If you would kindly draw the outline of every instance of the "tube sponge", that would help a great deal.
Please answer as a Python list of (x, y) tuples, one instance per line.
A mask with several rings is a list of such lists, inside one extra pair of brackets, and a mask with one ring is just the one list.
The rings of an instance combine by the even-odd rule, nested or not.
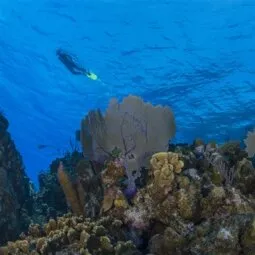
[(62, 188), (65, 195), (66, 199), (72, 210), (74, 214), (79, 215), (83, 215), (83, 211), (77, 195), (76, 191), (73, 186), (71, 181), (67, 173), (65, 172), (64, 167), (62, 162), (61, 161), (58, 168), (58, 172), (57, 174), (59, 182)]

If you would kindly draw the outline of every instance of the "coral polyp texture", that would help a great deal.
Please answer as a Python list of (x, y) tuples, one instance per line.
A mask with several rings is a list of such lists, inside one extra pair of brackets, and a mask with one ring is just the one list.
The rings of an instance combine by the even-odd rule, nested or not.
[[(0, 250), (0, 254), (38, 255), (55, 254), (128, 255), (151, 254), (156, 255), (189, 254), (193, 255), (216, 254), (236, 255), (243, 254), (255, 254), (255, 170), (249, 153), (236, 141), (219, 145), (215, 142), (206, 143), (200, 139), (196, 139), (192, 144), (168, 144), (175, 131), (174, 117), (170, 109), (161, 106), (156, 107), (143, 102), (139, 97), (129, 96), (120, 103), (112, 101), (105, 115), (98, 111), (92, 111), (82, 121), (81, 140), (83, 152), (73, 151), (53, 161), (49, 172), (41, 173), (39, 192), (30, 191), (29, 202), (22, 204), (27, 212), (26, 225), (22, 228), (17, 225), (11, 225), (13, 217), (6, 217), (5, 222), (9, 228), (4, 228), (6, 234), (1, 240), (3, 245)], [(13, 211), (7, 211), (10, 201), (6, 198), (12, 194), (13, 188), (6, 185), (7, 181), (1, 182), (3, 215)], [(8, 180), (7, 168), (3, 171), (5, 164), (1, 163), (2, 180)], [(25, 173), (21, 171), (22, 180), (26, 182)], [(7, 120), (3, 119), (3, 126), (7, 127)], [(10, 228), (17, 234), (10, 235)], [(8, 147), (2, 142), (2, 150)]]
[(7, 246), (1, 248), (2, 254), (79, 254), (83, 255), (96, 254), (123, 254), (138, 251), (134, 244), (125, 237), (125, 233), (121, 222), (115, 219), (108, 217), (103, 217), (96, 221), (92, 221), (88, 218), (84, 218), (81, 216), (72, 216), (70, 213), (63, 216), (56, 219), (57, 220), (52, 219), (43, 226), (35, 225), (36, 224), (30, 225), (27, 235), (22, 235), (22, 239), (14, 242), (8, 242)]

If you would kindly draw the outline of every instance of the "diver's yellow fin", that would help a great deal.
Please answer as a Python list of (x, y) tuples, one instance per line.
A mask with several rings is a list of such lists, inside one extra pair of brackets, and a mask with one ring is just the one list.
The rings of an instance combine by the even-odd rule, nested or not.
[(86, 75), (89, 79), (93, 80), (97, 80), (98, 79), (97, 75), (91, 72), (90, 73), (86, 73)]

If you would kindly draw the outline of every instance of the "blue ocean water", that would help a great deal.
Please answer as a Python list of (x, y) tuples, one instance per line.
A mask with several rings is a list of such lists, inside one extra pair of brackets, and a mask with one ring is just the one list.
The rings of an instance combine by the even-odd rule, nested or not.
[[(120, 99), (129, 94), (139, 95), (146, 101), (170, 106), (175, 113), (177, 128), (175, 142), (190, 142), (195, 138), (212, 139), (222, 142), (232, 139), (243, 139), (247, 131), (255, 125), (255, 2), (236, 0), (105, 0), (7, 0), (0, 1), (0, 107), (4, 112), (11, 124), (9, 129), (16, 144), (23, 157), (29, 177), (36, 183), (38, 171), (47, 169), (51, 160), (70, 148), (70, 140), (74, 141), (75, 130), (79, 129), (81, 118), (91, 109), (98, 108), (105, 109), (111, 96)], [(55, 53), (59, 46), (77, 56), (80, 62), (99, 76), (100, 81), (93, 81), (81, 76), (73, 76), (58, 60)], [(37, 150), (40, 144), (49, 146), (43, 150)]]

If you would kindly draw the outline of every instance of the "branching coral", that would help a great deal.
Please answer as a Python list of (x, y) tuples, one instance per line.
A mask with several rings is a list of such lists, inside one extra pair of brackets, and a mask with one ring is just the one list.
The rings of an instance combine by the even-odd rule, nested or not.
[[(102, 218), (98, 221), (92, 221), (89, 219), (83, 219), (83, 217), (78, 217), (68, 214), (55, 220), (51, 219), (44, 227), (45, 231), (38, 236), (37, 234), (24, 235), (22, 240), (18, 240), (15, 242), (9, 242), (6, 247), (0, 247), (0, 254), (25, 255), (35, 255), (58, 254), (70, 254), (90, 255), (95, 254), (101, 255), (106, 254), (112, 255), (117, 254), (124, 254), (118, 251), (123, 249), (137, 251), (134, 244), (130, 241), (126, 243), (125, 238), (120, 238), (123, 231), (121, 227), (122, 223), (112, 218), (108, 217)], [(38, 227), (30, 226), (31, 230)], [(65, 248), (67, 253), (64, 252)], [(127, 247), (128, 244), (131, 247)]]

